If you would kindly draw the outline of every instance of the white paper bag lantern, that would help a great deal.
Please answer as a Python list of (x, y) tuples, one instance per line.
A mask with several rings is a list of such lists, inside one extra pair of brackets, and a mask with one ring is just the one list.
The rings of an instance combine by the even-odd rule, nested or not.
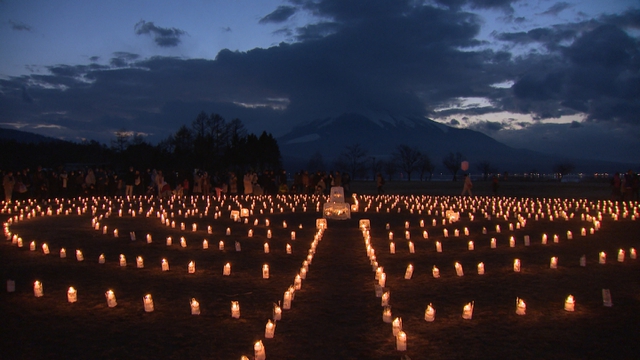
[(180, 245), (182, 248), (186, 248), (187, 247), (187, 243), (185, 238), (183, 237), (181, 237), (180, 240)]
[(383, 322), (387, 323), (391, 323), (392, 321), (392, 315), (391, 308), (387, 306), (383, 310), (383, 314), (382, 316)]
[(209, 245), (208, 240), (204, 239), (202, 243), (202, 246), (203, 250), (207, 250), (209, 247)]
[(402, 329), (402, 319), (398, 317), (392, 320), (392, 331), (394, 336), (397, 336), (398, 334)]
[(143, 297), (143, 303), (145, 312), (153, 312), (154, 310), (154, 305), (153, 300), (150, 294), (148, 294)]
[(105, 294), (105, 295), (107, 302), (108, 307), (110, 307), (111, 308), (117, 306), (116, 297), (113, 291), (112, 290), (108, 290)]
[(196, 271), (196, 265), (194, 261), (190, 261), (188, 265), (188, 273), (190, 274), (194, 274)]
[(270, 265), (264, 264), (262, 268), (262, 278), (265, 279), (269, 279), (269, 266)]
[(270, 253), (270, 249), (269, 244), (265, 242), (263, 246), (264, 252), (265, 254), (269, 254)]
[(99, 264), (104, 264), (106, 260), (105, 261), (105, 257), (104, 254), (102, 254), (100, 255), (98, 260)]
[(273, 313), (273, 320), (275, 321), (279, 321), (281, 320), (282, 312), (282, 308), (276, 304), (274, 304)]
[(265, 327), (265, 338), (274, 338), (275, 328), (276, 328), (276, 324), (270, 320), (269, 319)]
[(236, 319), (240, 318), (240, 306), (238, 301), (231, 301), (231, 313), (232, 317)]
[(50, 252), (48, 245), (45, 243), (43, 243), (42, 246), (42, 250), (44, 255), (48, 255)]
[(231, 267), (230, 263), (226, 263), (223, 268), (223, 276), (230, 276), (231, 271)]
[(440, 276), (440, 272), (438, 268), (434, 265), (432, 269), (432, 274), (434, 278), (439, 278)]
[(442, 251), (442, 244), (438, 241), (437, 240), (435, 244), (436, 248), (436, 251), (439, 253), (443, 252)]
[(484, 275), (485, 273), (485, 266), (483, 262), (479, 262), (481, 263), (478, 263), (477, 268), (478, 275)]
[(606, 264), (606, 253), (604, 252), (600, 252), (599, 255), (599, 264)]
[(254, 344), (254, 360), (266, 360), (266, 352), (263, 344), (262, 341), (259, 341)]
[(634, 248), (630, 248), (629, 252), (630, 254), (630, 259), (635, 260), (637, 259), (636, 249)]
[(126, 267), (127, 263), (126, 262), (126, 258), (124, 254), (120, 254), (119, 259), (119, 265), (122, 267)]
[(172, 244), (172, 239), (171, 237), (167, 237), (166, 240), (166, 246), (171, 246)]
[(514, 272), (520, 272), (521, 268), (521, 263), (519, 259), (515, 259), (514, 261), (513, 268)]
[(190, 307), (192, 316), (193, 315), (200, 315), (200, 305), (198, 301), (194, 298), (192, 298), (190, 302)]
[(516, 314), (519, 315), (525, 315), (526, 313), (526, 306), (525, 302), (521, 299), (520, 298), (516, 298)]
[(454, 265), (456, 272), (457, 276), (461, 277), (464, 276), (463, 268), (461, 264), (457, 262)]
[(427, 306), (427, 307), (425, 311), (425, 315), (424, 317), (425, 321), (429, 322), (433, 322), (435, 320), (436, 312), (435, 308), (433, 307), (431, 303)]
[(624, 262), (625, 258), (625, 250), (621, 249), (620, 249), (618, 253), (617, 261), (620, 262)]
[(60, 258), (66, 258), (66, 250), (65, 248), (61, 248), (60, 252), (59, 255), (60, 253)]
[(390, 254), (395, 254), (395, 244), (394, 242), (390, 242), (389, 247)]
[(396, 337), (396, 346), (398, 351), (406, 351), (407, 349), (407, 337), (405, 332), (403, 331), (399, 331)]
[(414, 269), (413, 265), (409, 264), (407, 267), (405, 272), (404, 279), (411, 279), (413, 274)]
[(78, 262), (80, 262), (84, 261), (84, 259), (83, 254), (81, 250), (76, 250), (76, 258)]
[(136, 267), (139, 268), (144, 268), (144, 261), (142, 257), (140, 256), (139, 255), (136, 259)]
[(43, 295), (43, 286), (41, 282), (40, 281), (36, 281), (35, 280), (33, 289), (34, 293), (34, 296), (37, 297), (42, 297)]
[(474, 307), (474, 302), (470, 302), (463, 307), (463, 311), (462, 318), (468, 320), (472, 319)]
[(413, 242), (411, 241), (409, 241), (408, 244), (409, 249), (409, 253), (414, 254), (415, 252), (415, 247)]
[(564, 310), (565, 310), (569, 312), (573, 312), (575, 309), (575, 304), (574, 297), (571, 295), (569, 295), (565, 301)]
[(553, 269), (557, 269), (558, 259), (557, 257), (552, 257), (550, 261), (550, 268)]
[(162, 259), (161, 263), (161, 267), (162, 271), (169, 271), (169, 263), (166, 259)]
[(288, 290), (284, 293), (282, 309), (287, 310), (288, 310), (291, 308), (292, 298), (291, 292)]
[(468, 244), (468, 249), (469, 251), (473, 251), (474, 249), (474, 243), (473, 241), (469, 241)]

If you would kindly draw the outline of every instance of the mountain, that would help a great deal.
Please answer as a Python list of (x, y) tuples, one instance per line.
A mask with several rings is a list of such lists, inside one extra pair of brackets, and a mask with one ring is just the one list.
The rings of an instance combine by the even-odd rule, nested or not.
[(57, 139), (33, 133), (16, 130), (12, 129), (0, 128), (0, 141), (13, 140), (19, 143), (45, 143), (56, 142), (63, 141)]
[(333, 118), (318, 119), (297, 127), (277, 139), (286, 167), (292, 169), (305, 168), (313, 155), (319, 152), (328, 168), (344, 152), (346, 147), (358, 144), (368, 152), (368, 161), (375, 159), (389, 159), (399, 144), (414, 147), (427, 154), (436, 167), (436, 172), (447, 172), (442, 163), (442, 158), (451, 152), (460, 152), (470, 164), (470, 172), (478, 172), (475, 165), (482, 161), (486, 161), (501, 171), (518, 172), (534, 171), (550, 173), (554, 165), (560, 162), (570, 162), (576, 166), (576, 171), (586, 172), (607, 171), (621, 168), (619, 164), (601, 161), (593, 161), (570, 159), (558, 154), (554, 156), (523, 149), (518, 149), (507, 146), (482, 133), (467, 129), (454, 128), (418, 116), (398, 116), (381, 113), (369, 112), (365, 114), (359, 113), (346, 113)]

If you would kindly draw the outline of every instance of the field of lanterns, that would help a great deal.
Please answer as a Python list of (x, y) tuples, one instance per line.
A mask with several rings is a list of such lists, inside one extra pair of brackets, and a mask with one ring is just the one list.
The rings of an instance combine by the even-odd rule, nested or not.
[(155, 198), (86, 198), (16, 203), (0, 208), (5, 241), (0, 248), (0, 273), (7, 289), (0, 293), (2, 328), (0, 359), (59, 359), (80, 358), (105, 359), (284, 359), (567, 358), (638, 358), (640, 354), (640, 269), (636, 249), (640, 248), (640, 203), (580, 199), (436, 196), (353, 195), (351, 220), (324, 220), (322, 209), (327, 197), (293, 195), (272, 197), (179, 198), (161, 201)]

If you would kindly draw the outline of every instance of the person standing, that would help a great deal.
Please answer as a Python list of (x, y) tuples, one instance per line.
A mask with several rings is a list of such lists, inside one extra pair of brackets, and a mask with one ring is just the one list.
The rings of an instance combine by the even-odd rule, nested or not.
[(3, 184), (5, 195), (5, 201), (6, 203), (10, 203), (12, 199), (12, 195), (16, 183), (15, 178), (12, 171), (8, 171), (4, 177), (3, 178)]
[(469, 196), (472, 196), (472, 192), (471, 190), (473, 185), (470, 178), (469, 174), (465, 174), (464, 177), (464, 182), (463, 189), (461, 195), (465, 195), (466, 192)]
[(383, 177), (382, 177), (381, 173), (377, 173), (376, 178), (376, 182), (378, 195), (380, 195), (384, 194), (384, 191), (383, 186), (385, 182)]
[(128, 196), (133, 196), (133, 189), (135, 184), (136, 176), (133, 166), (130, 166), (128, 171), (125, 176), (124, 181), (125, 179), (125, 196), (130, 197)]

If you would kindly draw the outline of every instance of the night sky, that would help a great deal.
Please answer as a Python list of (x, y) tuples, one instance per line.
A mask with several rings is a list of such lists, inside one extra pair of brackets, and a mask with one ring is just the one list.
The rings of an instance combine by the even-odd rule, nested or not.
[(121, 129), (144, 134), (152, 144), (167, 137), (183, 124), (190, 124), (200, 111), (219, 113), (227, 119), (240, 118), (250, 131), (283, 135), (296, 125), (349, 112), (380, 112), (402, 115), (422, 116), (457, 127), (476, 129), (508, 145), (587, 158), (640, 162), (640, 37), (640, 3), (636, 0), (529, 1), (495, 0), (372, 1), (326, 0), (226, 0), (196, 1), (134, 0), (90, 1), (0, 0), (0, 126), (71, 140), (92, 139), (107, 143)]

